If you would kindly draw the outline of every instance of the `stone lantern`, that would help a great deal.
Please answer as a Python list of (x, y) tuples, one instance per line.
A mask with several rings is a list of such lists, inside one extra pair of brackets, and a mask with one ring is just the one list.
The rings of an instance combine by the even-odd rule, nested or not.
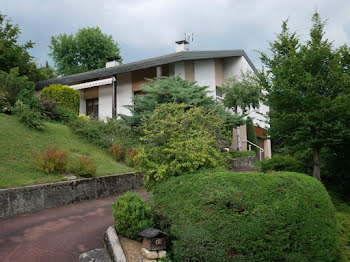
[(151, 251), (167, 250), (166, 249), (166, 238), (167, 234), (166, 233), (154, 228), (149, 227), (138, 234), (142, 237), (143, 237), (142, 248), (145, 248)]

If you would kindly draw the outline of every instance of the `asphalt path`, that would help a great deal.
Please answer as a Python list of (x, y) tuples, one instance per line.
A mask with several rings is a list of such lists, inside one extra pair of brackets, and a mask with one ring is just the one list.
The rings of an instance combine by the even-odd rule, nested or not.
[[(61, 207), (42, 210), (37, 212), (6, 218), (0, 218), (0, 262), (64, 262), (77, 261), (80, 254), (89, 250), (103, 247), (103, 237), (107, 227), (114, 223), (112, 214), (111, 205), (119, 196), (114, 196), (106, 198), (94, 200), (84, 201)], [(147, 200), (149, 200), (149, 196), (144, 190), (135, 190)]]

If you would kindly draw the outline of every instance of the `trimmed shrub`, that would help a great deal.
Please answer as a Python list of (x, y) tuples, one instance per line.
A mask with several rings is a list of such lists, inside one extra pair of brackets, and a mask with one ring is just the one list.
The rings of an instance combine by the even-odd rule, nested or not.
[(113, 159), (117, 161), (123, 161), (125, 158), (126, 149), (123, 147), (117, 144), (113, 144), (111, 148), (110, 147), (110, 152), (112, 156)]
[(153, 189), (153, 208), (159, 227), (172, 235), (171, 243), (174, 261), (292, 261), (305, 262), (309, 261), (322, 262), (333, 261), (336, 249), (336, 225), (333, 205), (329, 196), (323, 185), (315, 179), (306, 175), (295, 173), (281, 173), (273, 175), (265, 174), (239, 174), (221, 170), (216, 170), (175, 177), (157, 185)]
[(141, 239), (138, 235), (139, 232), (147, 228), (153, 226), (153, 220), (151, 214), (151, 210), (146, 201), (142, 199), (142, 197), (135, 193), (129, 192), (119, 197), (117, 201), (112, 204), (112, 210), (115, 222), (115, 226), (117, 233), (129, 238), (136, 239)]
[(45, 172), (46, 174), (53, 173), (61, 173), (65, 171), (68, 160), (67, 151), (63, 149), (59, 149), (58, 147), (49, 147), (36, 156), (35, 157), (35, 163), (38, 170), (41, 171)]
[(136, 165), (135, 157), (138, 155), (139, 151), (137, 149), (133, 148), (129, 148), (127, 151), (125, 158), (125, 160), (128, 166), (133, 167)]
[(30, 106), (26, 104), (25, 104), (21, 101), (17, 101), (15, 105), (13, 110), (15, 114), (24, 125), (30, 128), (41, 130), (45, 128), (45, 125), (43, 120), (43, 116), (40, 111), (36, 111), (35, 109), (30, 108)]
[(274, 155), (272, 158), (263, 160), (263, 161), (256, 162), (256, 166), (260, 169), (259, 170), (265, 173), (271, 171), (283, 171), (300, 172), (302, 168), (300, 162), (293, 157), (288, 155)]
[(146, 145), (135, 158), (138, 163), (138, 167), (145, 171), (144, 180), (146, 187), (151, 187), (153, 184), (158, 183), (172, 176), (178, 176), (185, 172), (194, 172), (202, 168), (211, 168), (223, 165), (225, 161), (220, 149), (220, 138), (224, 136), (223, 131), (225, 130), (223, 121), (214, 111), (199, 107), (193, 107), (186, 110), (187, 105), (183, 104), (170, 103), (161, 105), (155, 109), (149, 120), (144, 121), (143, 128), (144, 135), (141, 139)]
[(86, 155), (82, 155), (78, 154), (80, 155), (74, 155), (70, 160), (67, 167), (68, 172), (84, 177), (91, 177), (95, 175), (96, 173), (97, 167), (95, 163), (93, 162), (92, 158)]
[(80, 96), (79, 92), (74, 90), (73, 88), (59, 84), (53, 84), (49, 86), (44, 88), (41, 93), (41, 98), (44, 98), (50, 100), (54, 100), (58, 102), (60, 106), (61, 106), (77, 114), (79, 113), (80, 101)]

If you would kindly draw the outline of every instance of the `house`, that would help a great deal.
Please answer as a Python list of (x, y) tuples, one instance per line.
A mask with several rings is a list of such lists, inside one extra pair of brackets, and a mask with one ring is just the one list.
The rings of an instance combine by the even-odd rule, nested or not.
[[(37, 88), (41, 89), (51, 84), (64, 84), (80, 91), (80, 114), (90, 115), (102, 119), (109, 117), (114, 117), (118, 114), (130, 115), (130, 111), (124, 106), (132, 104), (132, 97), (135, 95), (143, 95), (142, 85), (147, 82), (146, 78), (153, 78), (163, 76), (172, 76), (179, 75), (183, 78), (190, 81), (196, 81), (199, 85), (208, 86), (209, 95), (217, 99), (222, 99), (220, 89), (226, 78), (240, 75), (242, 71), (256, 71), (256, 69), (246, 53), (242, 50), (197, 51), (189, 51), (189, 43), (184, 40), (176, 42), (176, 52), (171, 54), (120, 65), (116, 62), (116, 58), (110, 59), (106, 64), (106, 68), (91, 71), (54, 79), (43, 81), (37, 83)], [(253, 110), (248, 114), (254, 119), (255, 125), (265, 128), (267, 127), (264, 114), (268, 113), (268, 106), (261, 105), (258, 112)], [(266, 139), (263, 143), (264, 147), (264, 156), (269, 157), (271, 154), (271, 149), (270, 140)], [(247, 150), (248, 147), (246, 139), (245, 128), (241, 128), (242, 146), (242, 150)]]

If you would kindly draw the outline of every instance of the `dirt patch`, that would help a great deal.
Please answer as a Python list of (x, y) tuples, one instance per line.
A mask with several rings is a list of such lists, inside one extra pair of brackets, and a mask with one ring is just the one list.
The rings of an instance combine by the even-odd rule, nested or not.
[(124, 253), (128, 262), (138, 262), (138, 260), (141, 256), (140, 252), (141, 248), (141, 242), (136, 241), (125, 237), (119, 236), (119, 239), (121, 243)]

